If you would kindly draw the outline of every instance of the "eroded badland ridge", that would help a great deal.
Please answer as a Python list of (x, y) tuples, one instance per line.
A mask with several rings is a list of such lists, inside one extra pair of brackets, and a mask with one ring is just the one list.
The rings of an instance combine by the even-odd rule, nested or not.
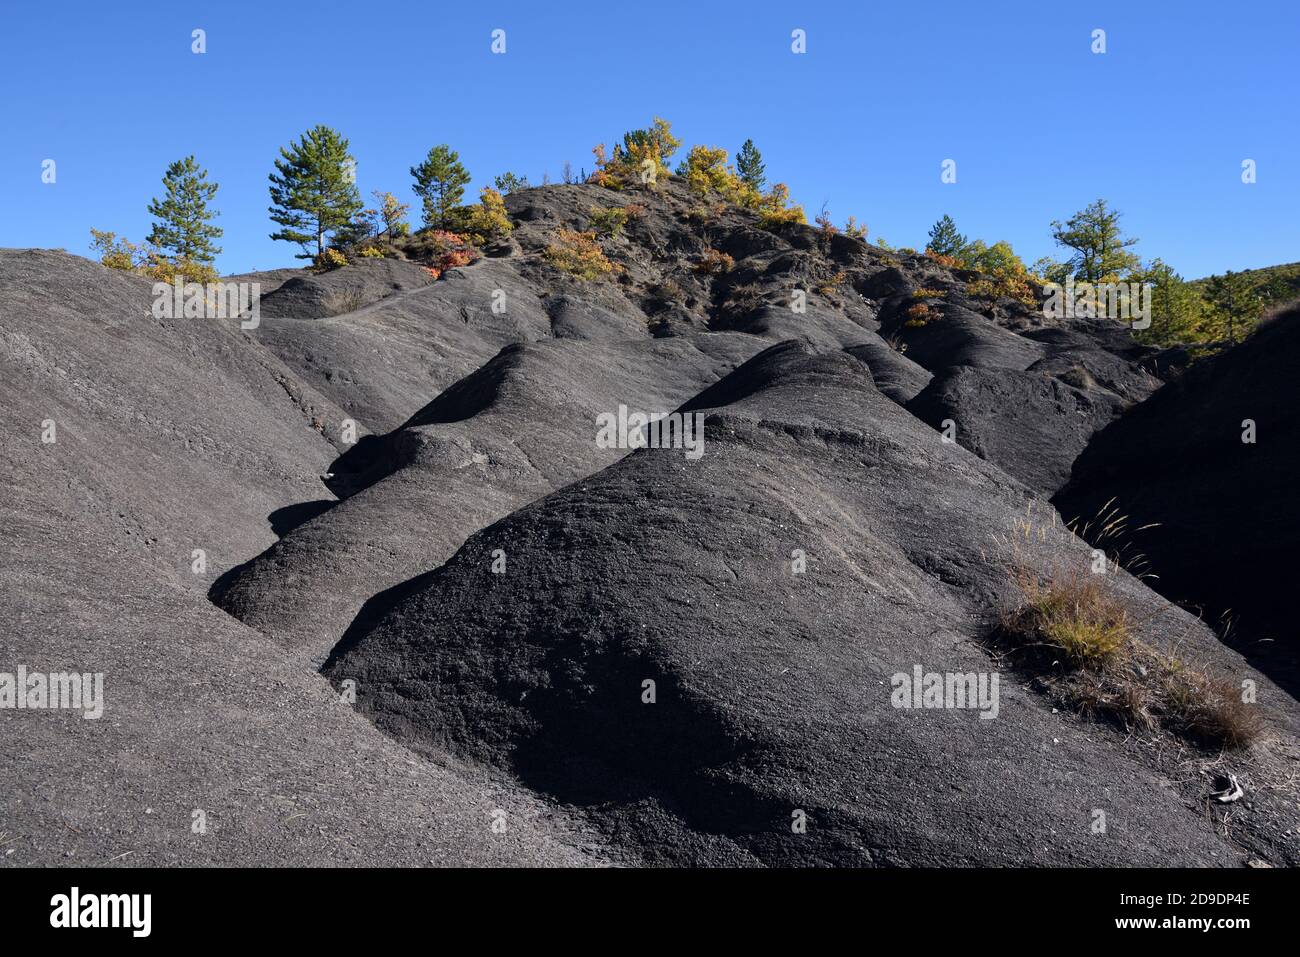
[[(155, 316), (151, 284), (58, 251), (0, 250), (0, 403), (5, 466), (2, 663), (104, 675), (104, 716), (0, 709), (1, 826), (17, 864), (166, 863), (1074, 865), (1295, 865), (1298, 709), (1281, 571), (1297, 537), (1292, 373), (1300, 323), (1284, 314), (1241, 345), (1188, 370), (1111, 320), (1047, 318), (1037, 288), (1027, 301), (942, 261), (700, 198), (675, 179), (651, 189), (554, 184), (506, 196), (511, 233), (432, 276), (413, 242), (401, 257), (238, 278), (261, 281), (261, 323)], [(599, 422), (622, 411), (702, 422), (702, 454), (597, 440)], [(964, 706), (896, 681), (917, 674), (992, 676)], [(1226, 611), (1240, 621), (1225, 641), (1212, 627)], [(1242, 799), (1219, 802), (1229, 774), (1244, 786)], [(1242, 444), (1242, 420), (1254, 420), (1261, 440)], [(1252, 688), (1246, 712), (1231, 697)]]

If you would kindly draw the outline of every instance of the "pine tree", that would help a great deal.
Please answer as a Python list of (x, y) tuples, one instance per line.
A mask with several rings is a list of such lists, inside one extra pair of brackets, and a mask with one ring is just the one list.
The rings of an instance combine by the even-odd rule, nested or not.
[(954, 222), (949, 215), (944, 214), (940, 220), (935, 223), (928, 234), (927, 250), (937, 255), (959, 257), (969, 244), (966, 236), (959, 234)]
[(1204, 301), (1194, 288), (1183, 280), (1174, 269), (1157, 258), (1129, 277), (1129, 281), (1150, 284), (1152, 288), (1152, 322), (1150, 329), (1137, 331), (1133, 334), (1140, 342), (1161, 345), (1195, 341), (1205, 313)]
[(270, 174), (272, 205), (269, 211), (272, 220), (284, 228), (271, 235), (272, 239), (299, 243), (304, 251), (295, 258), (314, 259), (324, 254), (327, 233), (347, 228), (363, 207), (355, 181), (355, 162), (348, 150), (348, 141), (335, 131), (323, 125), (318, 125), (305, 133), (298, 142), (280, 150), (281, 156), (275, 163), (277, 173)]
[(1214, 332), (1220, 336), (1225, 335), (1229, 341), (1234, 344), (1254, 327), (1262, 310), (1262, 302), (1245, 274), (1229, 270), (1223, 275), (1213, 275), (1206, 282), (1206, 296), (1213, 310)]
[(1098, 199), (1077, 213), (1064, 223), (1052, 221), (1053, 238), (1059, 244), (1075, 251), (1069, 262), (1076, 279), (1094, 283), (1117, 278), (1133, 271), (1139, 266), (1139, 258), (1127, 249), (1136, 244), (1138, 239), (1124, 237), (1119, 226), (1120, 211), (1108, 209), (1105, 199)]
[(456, 211), (464, 195), (464, 190), (471, 178), (464, 166), (459, 161), (458, 154), (444, 143), (431, 148), (425, 160), (417, 166), (411, 167), (410, 172), (417, 182), (413, 191), (423, 199), (423, 216), (426, 227), (452, 230), (456, 221)]
[(207, 171), (201, 168), (192, 155), (169, 164), (163, 179), (165, 193), (163, 199), (153, 198), (148, 207), (149, 214), (157, 218), (145, 242), (156, 247), (178, 264), (212, 265), (221, 249), (212, 242), (223, 234), (223, 230), (210, 222), (219, 214), (208, 205), (218, 190), (218, 184), (207, 182)]
[[(493, 184), (498, 192), (504, 195), (523, 189), (529, 188), (529, 182), (526, 176), (518, 176), (512, 172), (508, 171), (494, 178)], [(571, 169), (566, 161), (565, 167), (564, 182), (571, 183), (572, 179)]]
[(737, 155), (736, 168), (741, 181), (757, 192), (761, 192), (765, 185), (765, 165), (759, 151), (754, 145), (752, 139), (747, 139)]
[(608, 161), (603, 161), (603, 144), (597, 148), (597, 162), (607, 176), (612, 176), (613, 182), (600, 182), (614, 188), (652, 182), (647, 178), (652, 174), (654, 183), (665, 180), (672, 174), (668, 161), (682, 145), (682, 141), (671, 133), (671, 123), (660, 117), (653, 117), (651, 127), (625, 131), (621, 145), (616, 143)]

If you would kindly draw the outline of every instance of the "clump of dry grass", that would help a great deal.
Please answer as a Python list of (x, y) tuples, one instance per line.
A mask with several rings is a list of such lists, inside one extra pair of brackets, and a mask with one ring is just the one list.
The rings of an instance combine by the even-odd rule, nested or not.
[(1011, 631), (1027, 640), (1057, 650), (1072, 666), (1094, 668), (1102, 666), (1116, 657), (1130, 644), (1129, 617), (1125, 608), (1108, 594), (1103, 586), (1104, 578), (1094, 575), (1077, 575), (1047, 583), (1040, 582), (1036, 576), (1021, 575), (1018, 583), (1025, 597), (1025, 603), (1008, 617), (1007, 625)]
[(327, 315), (332, 317), (346, 314), (358, 310), (366, 304), (360, 289), (346, 288), (331, 293), (326, 297), (323, 303)]
[(1150, 687), (1144, 682), (1140, 671), (1127, 672), (1117, 669), (1097, 671), (1082, 671), (1057, 680), (1052, 686), (1058, 700), (1071, 709), (1092, 720), (1109, 720), (1130, 731), (1153, 732), (1160, 729), (1160, 721), (1153, 709), (1153, 700)]
[(693, 266), (694, 272), (712, 276), (720, 276), (730, 271), (734, 266), (735, 262), (733, 257), (719, 250), (711, 248), (706, 248), (701, 257)]
[(1164, 723), (1186, 738), (1202, 743), (1215, 744), (1230, 748), (1245, 748), (1259, 735), (1264, 725), (1258, 709), (1244, 700), (1241, 687), (1226, 679), (1212, 675), (1202, 669), (1177, 668), (1163, 680), (1163, 699)]
[(1136, 638), (1141, 622), (1136, 620), (1104, 575), (1085, 572), (1062, 574), (1046, 581), (1023, 567), (1012, 573), (1024, 602), (1003, 616), (999, 635), (1000, 643), (1022, 653), (1018, 661), (1059, 703), (1087, 717), (1111, 720), (1129, 730), (1169, 732), (1202, 747), (1246, 748), (1262, 731), (1262, 719), (1254, 706), (1246, 702), (1239, 686), (1203, 667), (1185, 665)]
[(847, 278), (847, 273), (842, 270), (839, 270), (823, 281), (816, 286), (816, 290), (820, 295), (830, 298), (835, 297), (840, 291), (843, 284)]
[(1149, 529), (1159, 527), (1160, 523), (1152, 523), (1133, 529), (1129, 529), (1129, 516), (1121, 513), (1116, 498), (1111, 497), (1090, 520), (1077, 518), (1066, 525), (1074, 534), (1106, 552), (1116, 564), (1142, 580), (1153, 580), (1159, 577), (1151, 572), (1148, 558), (1135, 549), (1132, 536)]

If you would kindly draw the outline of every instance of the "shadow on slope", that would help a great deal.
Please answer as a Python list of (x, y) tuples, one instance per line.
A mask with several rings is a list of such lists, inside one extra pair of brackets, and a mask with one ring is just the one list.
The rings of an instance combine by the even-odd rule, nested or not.
[(1300, 694), (1300, 678), (1292, 597), (1293, 559), (1300, 546), (1300, 500), (1294, 492), (1295, 476), (1300, 473), (1300, 431), (1296, 419), (1296, 369), (1300, 362), (1300, 311), (1282, 314), (1235, 348), (1197, 364), (1093, 438), (1075, 465), (1071, 482), (1053, 499), (1066, 517), (1090, 521), (1103, 512), (1127, 518), (1129, 547), (1145, 555), (1156, 576), (1151, 585), (1169, 598), (1205, 609), (1207, 619), (1233, 622), (1225, 640), (1250, 656), (1294, 694)]
[(371, 597), (444, 562), (469, 535), (529, 501), (600, 468), (626, 454), (626, 449), (598, 447), (596, 417), (624, 405), (648, 411), (669, 411), (728, 367), (728, 358), (708, 356), (687, 339), (648, 339), (618, 342), (557, 340), (507, 346), (481, 368), (450, 387), (390, 435), (367, 437), (333, 464), (329, 487), (343, 499), (330, 510), (294, 530), (261, 555), (225, 577), (211, 597), (223, 608), (262, 632), (303, 648), (313, 659), (323, 659)]

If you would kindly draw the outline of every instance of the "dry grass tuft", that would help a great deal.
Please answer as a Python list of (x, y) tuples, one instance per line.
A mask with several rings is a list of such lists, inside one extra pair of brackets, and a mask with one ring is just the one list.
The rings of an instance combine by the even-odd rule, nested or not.
[(1102, 575), (1076, 575), (1067, 579), (1042, 584), (1036, 577), (1023, 576), (1019, 584), (1025, 596), (1025, 604), (1014, 612), (1007, 622), (1009, 629), (1028, 643), (1037, 643), (1057, 650), (1075, 667), (1096, 668), (1108, 663), (1129, 646), (1131, 640), (1127, 613), (1123, 606), (1106, 592)]
[(1179, 668), (1168, 675), (1163, 683), (1164, 724), (1190, 740), (1235, 749), (1245, 748), (1263, 731), (1263, 722), (1257, 707), (1244, 701), (1241, 687), (1226, 679), (1214, 676), (1203, 670)]
[(342, 289), (331, 293), (324, 300), (323, 305), (328, 316), (338, 316), (353, 312), (361, 308), (366, 304), (360, 289)]
[(1024, 602), (1004, 616), (998, 636), (1000, 643), (1024, 654), (1019, 661), (1057, 701), (1088, 718), (1110, 720), (1131, 731), (1172, 733), (1198, 746), (1237, 749), (1248, 747), (1263, 730), (1263, 721), (1255, 705), (1246, 701), (1240, 687), (1202, 667), (1186, 665), (1137, 639), (1139, 626), (1105, 576), (1086, 572), (1062, 575), (1046, 581), (1022, 567), (1012, 574)]
[(1074, 534), (1106, 552), (1110, 559), (1140, 579), (1153, 580), (1159, 577), (1152, 573), (1146, 556), (1135, 550), (1132, 538), (1134, 534), (1158, 527), (1159, 523), (1152, 523), (1133, 529), (1129, 528), (1129, 516), (1121, 514), (1115, 498), (1110, 498), (1090, 520), (1077, 518), (1066, 525)]

